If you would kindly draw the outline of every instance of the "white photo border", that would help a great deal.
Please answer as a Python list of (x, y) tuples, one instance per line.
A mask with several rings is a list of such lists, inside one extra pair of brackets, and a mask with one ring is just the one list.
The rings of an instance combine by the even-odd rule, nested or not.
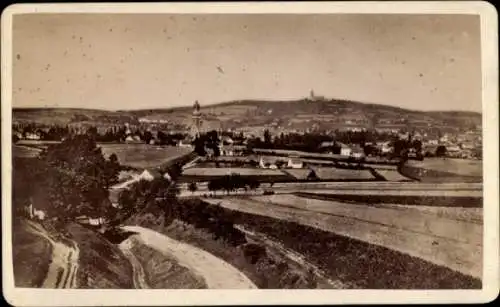
[[(2, 90), (1, 94), (2, 172), (2, 209), (3, 293), (7, 302), (15, 306), (128, 306), (206, 305), (339, 304), (387, 304), (398, 303), (411, 304), (434, 303), (479, 303), (493, 301), (499, 294), (499, 215), (498, 112), (499, 108), (498, 89), (498, 17), (495, 7), (484, 1), (381, 1), (377, 2), (273, 2), (259, 3), (254, 2), (194, 3), (145, 3), (25, 4), (15, 4), (8, 7), (2, 12), (1, 27), (2, 51), (1, 66)], [(11, 199), (12, 146), (11, 142), (12, 100), (12, 24), (14, 15), (38, 13), (120, 13), (124, 14), (175, 13), (208, 14), (213, 13), (236, 14), (261, 14), (265, 13), (302, 14), (318, 13), (327, 14), (359, 13), (374, 14), (471, 14), (480, 15), (481, 32), (483, 144), (484, 236), (483, 290), (477, 290), (197, 290), (89, 290), (37, 289), (15, 288), (13, 276), (11, 230)]]

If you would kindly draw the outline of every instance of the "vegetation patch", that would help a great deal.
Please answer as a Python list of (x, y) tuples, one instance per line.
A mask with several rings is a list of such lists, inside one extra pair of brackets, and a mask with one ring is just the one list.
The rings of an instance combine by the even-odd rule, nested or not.
[(52, 247), (49, 241), (28, 231), (24, 221), (21, 221), (14, 222), (12, 236), (13, 258), (14, 280), (16, 287), (23, 287), (34, 288), (41, 287), (45, 279), (51, 262), (52, 254)]
[(132, 267), (130, 263), (118, 247), (107, 240), (104, 236), (93, 230), (75, 223), (71, 223), (67, 226), (67, 230), (80, 249), (79, 267), (77, 273), (77, 283), (79, 288), (94, 289), (133, 289), (132, 271)]
[(240, 230), (230, 221), (231, 217), (224, 214), (225, 209), (215, 206), (209, 206), (197, 199), (195, 200), (183, 200), (176, 204), (170, 203), (165, 203), (161, 206), (150, 206), (139, 215), (129, 220), (127, 224), (135, 224), (150, 228), (182, 242), (198, 247), (226, 261), (241, 271), (260, 288), (276, 289), (281, 288), (333, 288), (322, 277), (314, 274), (307, 269), (293, 262), (282, 253), (274, 251), (264, 243), (253, 240), (249, 242), (245, 233)]
[(417, 195), (379, 195), (347, 194), (327, 194), (317, 193), (297, 192), (295, 195), (313, 199), (328, 200), (333, 200), (352, 203), (389, 204), (396, 204), (430, 206), (449, 207), (480, 208), (483, 206), (483, 197), (473, 197), (459, 196), (461, 197), (445, 196)]
[(146, 282), (154, 289), (203, 289), (207, 288), (203, 278), (194, 274), (189, 269), (179, 265), (175, 259), (168, 256), (139, 242), (133, 241), (132, 248), (132, 252), (141, 264), (144, 270), (146, 277)]

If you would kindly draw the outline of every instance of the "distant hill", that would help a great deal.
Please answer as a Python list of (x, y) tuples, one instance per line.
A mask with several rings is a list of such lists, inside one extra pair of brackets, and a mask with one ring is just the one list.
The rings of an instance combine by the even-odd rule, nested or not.
[[(481, 114), (476, 112), (454, 111), (435, 111), (429, 112), (406, 109), (384, 105), (364, 103), (344, 100), (315, 100), (304, 99), (289, 101), (265, 101), (249, 100), (233, 101), (201, 107), (204, 128), (227, 128), (272, 126), (288, 129), (303, 129), (314, 126), (323, 129), (334, 129), (347, 126), (373, 128), (409, 127), (470, 128), (481, 125)], [(140, 119), (145, 120), (166, 120), (172, 123), (184, 125), (190, 125), (192, 108), (188, 106), (171, 108), (111, 111), (83, 109), (13, 109), (13, 119), (17, 121), (32, 121), (48, 123), (93, 122), (97, 123), (136, 122)]]

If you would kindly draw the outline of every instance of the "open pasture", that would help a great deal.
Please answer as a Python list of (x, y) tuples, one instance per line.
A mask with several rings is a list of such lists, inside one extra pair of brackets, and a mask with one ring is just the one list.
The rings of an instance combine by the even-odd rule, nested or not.
[(397, 170), (383, 169), (375, 169), (375, 172), (386, 180), (388, 181), (399, 182), (413, 181), (413, 180), (400, 174)]
[[(339, 168), (327, 167), (317, 167), (313, 168), (317, 175), (320, 180), (357, 181), (370, 180), (374, 180), (376, 179), (369, 170), (343, 169)], [(284, 170), (295, 178), (299, 180), (305, 180), (309, 174), (311, 170), (309, 169), (289, 169)]]
[(439, 172), (450, 173), (463, 176), (471, 176), (482, 177), (482, 161), (478, 160), (457, 159), (445, 158), (428, 158), (423, 161), (408, 161), (408, 165), (413, 167), (420, 168), (427, 170), (435, 171)]

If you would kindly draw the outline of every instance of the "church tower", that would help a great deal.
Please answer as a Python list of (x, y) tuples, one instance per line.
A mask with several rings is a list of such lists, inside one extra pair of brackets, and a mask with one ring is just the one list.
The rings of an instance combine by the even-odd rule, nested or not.
[(201, 120), (200, 104), (196, 100), (193, 106), (192, 121), (191, 131), (191, 135), (195, 138), (199, 137), (200, 134)]

